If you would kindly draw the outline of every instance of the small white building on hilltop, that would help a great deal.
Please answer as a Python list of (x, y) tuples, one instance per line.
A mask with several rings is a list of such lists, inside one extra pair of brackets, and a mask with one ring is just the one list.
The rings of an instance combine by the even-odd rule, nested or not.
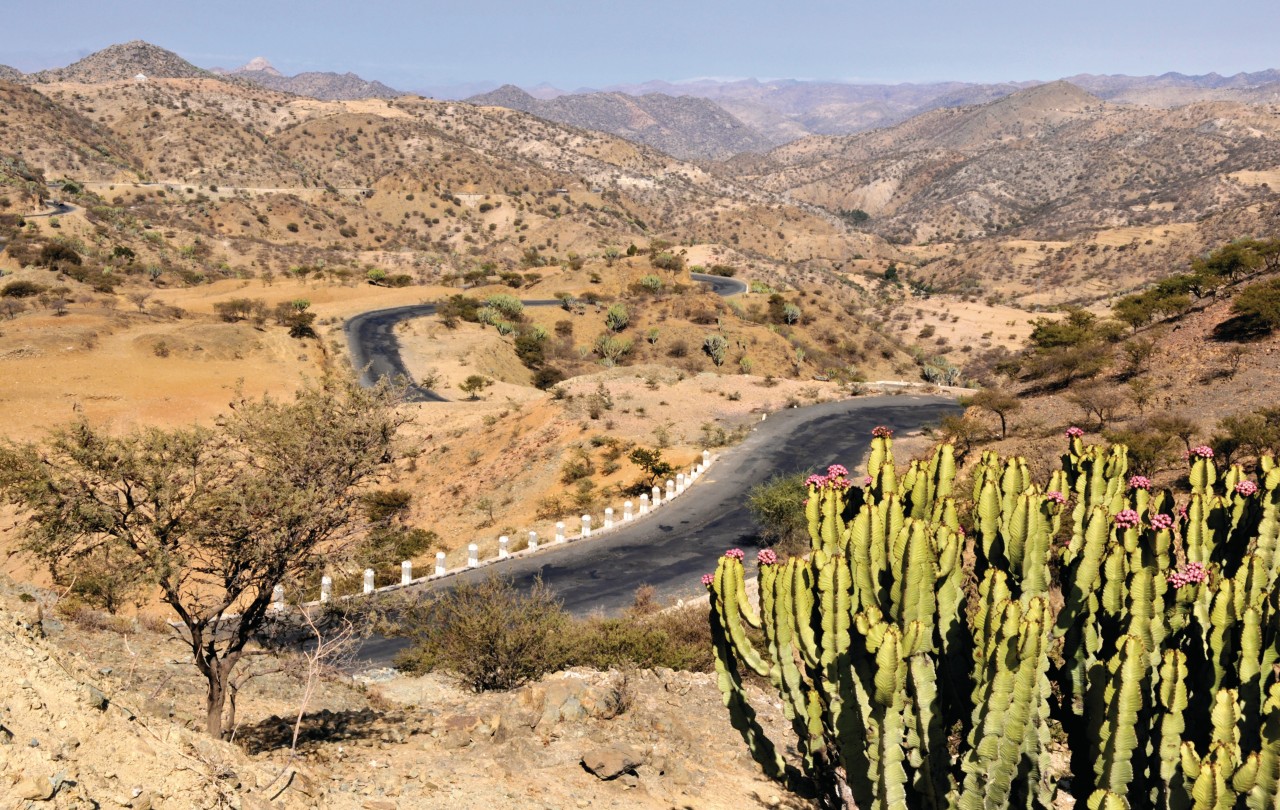
[(143, 73), (139, 73), (134, 77), (135, 83), (140, 84), (145, 84), (148, 80), (147, 76)]

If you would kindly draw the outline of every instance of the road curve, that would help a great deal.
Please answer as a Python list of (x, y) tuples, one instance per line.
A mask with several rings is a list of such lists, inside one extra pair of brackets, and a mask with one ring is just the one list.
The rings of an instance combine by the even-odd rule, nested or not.
[[(497, 574), (509, 577), (520, 587), (528, 587), (540, 576), (572, 614), (617, 613), (630, 604), (637, 586), (651, 584), (662, 601), (701, 595), (700, 575), (713, 569), (717, 558), (729, 547), (742, 547), (753, 561), (758, 531), (744, 504), (749, 488), (773, 476), (840, 463), (852, 468), (865, 453), (873, 426), (884, 424), (906, 433), (961, 409), (953, 399), (935, 396), (897, 395), (854, 398), (776, 413), (759, 423), (741, 444), (724, 452), (697, 485), (647, 519), (595, 539), (551, 547), (537, 553), (500, 562), (435, 583), (427, 582), (415, 589), (423, 592)], [(363, 313), (347, 321), (346, 331), (353, 359), (366, 385), (384, 377), (407, 376), (393, 328), (403, 321), (434, 313), (434, 305), (424, 304)], [(387, 666), (409, 641), (376, 636), (365, 641), (359, 654), (360, 666)], [(747, 291), (742, 281), (698, 274), (694, 280), (710, 284), (719, 295), (731, 295)], [(416, 401), (445, 401), (433, 391), (414, 386), (409, 397)], [(525, 306), (558, 305), (559, 301), (525, 301)]]
[[(729, 547), (743, 547), (750, 562), (758, 545), (757, 529), (744, 504), (749, 488), (773, 476), (840, 463), (853, 468), (866, 452), (873, 426), (884, 424), (906, 433), (961, 409), (953, 398), (902, 395), (854, 398), (775, 413), (759, 424), (743, 443), (725, 452), (692, 489), (648, 518), (624, 529), (593, 539), (545, 549), (535, 554), (496, 563), (436, 584), (424, 583), (423, 590), (484, 578), (495, 573), (512, 578), (518, 587), (529, 587), (538, 576), (555, 591), (567, 610), (580, 617), (594, 613), (615, 614), (629, 605), (639, 584), (652, 585), (661, 601), (701, 595), (700, 575), (714, 569), (718, 557)], [(408, 640), (373, 637), (363, 645), (360, 656), (364, 666), (389, 666)]]
[(79, 210), (76, 206), (65, 202), (52, 203), (49, 210), (36, 213), (21, 215), (26, 219), (67, 215)]
[[(361, 384), (368, 386), (380, 379), (405, 379), (411, 381), (406, 395), (410, 402), (442, 402), (447, 400), (436, 392), (414, 384), (401, 356), (395, 327), (406, 321), (434, 314), (436, 310), (435, 304), (418, 304), (371, 311), (354, 316), (345, 323), (344, 328), (353, 365), (361, 374)], [(694, 281), (710, 285), (716, 294), (726, 296), (744, 293), (748, 290), (746, 283), (735, 279), (703, 274), (691, 274)], [(560, 306), (559, 299), (523, 300), (525, 306)]]

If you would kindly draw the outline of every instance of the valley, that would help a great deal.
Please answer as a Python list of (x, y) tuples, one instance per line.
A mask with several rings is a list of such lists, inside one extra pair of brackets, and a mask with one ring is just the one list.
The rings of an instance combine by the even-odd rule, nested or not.
[[(1208, 774), (1222, 756), (1279, 750), (1259, 723), (1245, 723), (1233, 753), (1202, 738), (1226, 693), (1274, 726), (1280, 697), (1271, 672), (1278, 635), (1244, 636), (1274, 618), (1273, 555), (1280, 351), (1280, 75), (1074, 76), (1062, 80), (883, 85), (718, 79), (619, 85), (581, 92), (507, 85), (461, 100), (427, 98), (346, 72), (281, 72), (264, 59), (214, 71), (148, 42), (131, 41), (31, 74), (0, 67), (0, 608), (2, 614), (0, 734), (45, 741), (0, 753), (1, 794), (67, 808), (110, 795), (113, 806), (462, 807), (819, 807), (833, 784), (887, 808), (892, 772), (873, 783), (809, 755), (847, 731), (826, 715), (840, 689), (862, 690), (847, 711), (916, 724), (862, 766), (900, 758), (902, 796), (978, 796), (973, 774), (1008, 770), (1029, 807), (1079, 807), (1109, 792), (1077, 707), (1122, 685), (1147, 701), (1132, 758), (1147, 795), (1176, 789), (1159, 780), (1163, 712), (1191, 722), (1178, 772)], [(650, 519), (560, 546), (549, 538), (663, 485), (712, 455), (717, 465)], [(1004, 697), (971, 653), (999, 635), (1026, 690)], [(1164, 669), (1193, 651), (1188, 706), (1155, 708)], [(1002, 731), (971, 719), (1017, 700), (1035, 731), (1001, 749)], [(360, 592), (399, 581), (406, 560), (419, 577), (443, 564), (450, 576), (367, 598)], [(80, 746), (93, 735), (120, 735), (121, 766)], [(832, 686), (826, 657), (842, 655), (858, 685)], [(533, 533), (548, 547), (483, 566)], [(1233, 790), (1270, 789), (1235, 763)], [(1067, 660), (1093, 684), (1073, 702)]]

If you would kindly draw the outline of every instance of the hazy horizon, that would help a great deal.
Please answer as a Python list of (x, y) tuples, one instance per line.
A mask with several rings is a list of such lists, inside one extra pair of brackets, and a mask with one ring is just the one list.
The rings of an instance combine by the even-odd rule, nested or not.
[(408, 91), (506, 84), (533, 87), (544, 83), (566, 91), (659, 81), (682, 83), (712, 77), (723, 82), (751, 78), (886, 84), (950, 81), (991, 83), (1053, 80), (1083, 73), (1142, 75), (1252, 72), (1273, 67), (1269, 37), (1280, 20), (1280, 3), (1245, 0), (1226, 12), (1191, 2), (1118, 4), (1086, 0), (1068, 7), (1043, 8), (1003, 0), (978, 6), (922, 3), (861, 8), (817, 0), (804, 0), (781, 7), (756, 0), (684, 4), (661, 0), (643, 5), (559, 0), (534, 4), (500, 0), (475, 8), (393, 1), (356, 7), (336, 0), (316, 0), (303, 16), (281, 3), (239, 0), (199, 6), (140, 0), (111, 3), (68, 0), (59, 4), (57, 25), (49, 25), (47, 9), (26, 5), (6, 11), (6, 25), (0, 32), (0, 62), (28, 72), (65, 65), (110, 45), (139, 38), (175, 52), (198, 66), (234, 69), (260, 55), (288, 75), (309, 71), (351, 72)]

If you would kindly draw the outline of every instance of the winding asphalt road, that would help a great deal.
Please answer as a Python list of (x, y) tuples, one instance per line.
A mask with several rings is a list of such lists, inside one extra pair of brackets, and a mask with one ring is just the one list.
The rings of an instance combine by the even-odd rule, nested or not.
[[(354, 368), (361, 370), (361, 384), (370, 385), (381, 378), (410, 380), (406, 399), (416, 402), (442, 402), (447, 400), (436, 392), (414, 384), (401, 356), (395, 330), (400, 323), (417, 318), (434, 314), (437, 310), (435, 304), (419, 304), (366, 312), (349, 319), (344, 327)], [(747, 285), (740, 280), (704, 274), (691, 274), (694, 280), (711, 286), (718, 295), (728, 296), (747, 292)], [(559, 299), (523, 300), (524, 306), (561, 306)]]
[[(711, 571), (725, 548), (742, 547), (753, 561), (758, 531), (744, 504), (748, 489), (772, 476), (840, 463), (852, 468), (865, 453), (873, 426), (884, 424), (906, 433), (961, 409), (954, 400), (935, 396), (894, 395), (856, 398), (779, 412), (759, 423), (744, 442), (724, 453), (697, 484), (668, 506), (626, 528), (593, 539), (556, 546), (422, 586), (423, 591), (481, 579), (496, 573), (509, 577), (519, 586), (528, 587), (540, 576), (573, 615), (618, 613), (630, 604), (637, 586), (651, 584), (662, 601), (701, 596), (700, 574)], [(430, 304), (365, 313), (347, 322), (347, 334), (357, 365), (368, 368), (363, 382), (369, 383), (384, 375), (407, 375), (392, 331), (397, 323), (434, 312)], [(376, 637), (365, 642), (360, 654), (363, 666), (388, 666), (408, 640)], [(725, 294), (744, 291), (746, 285), (717, 277), (699, 277)], [(416, 389), (418, 401), (443, 401), (435, 392)]]

